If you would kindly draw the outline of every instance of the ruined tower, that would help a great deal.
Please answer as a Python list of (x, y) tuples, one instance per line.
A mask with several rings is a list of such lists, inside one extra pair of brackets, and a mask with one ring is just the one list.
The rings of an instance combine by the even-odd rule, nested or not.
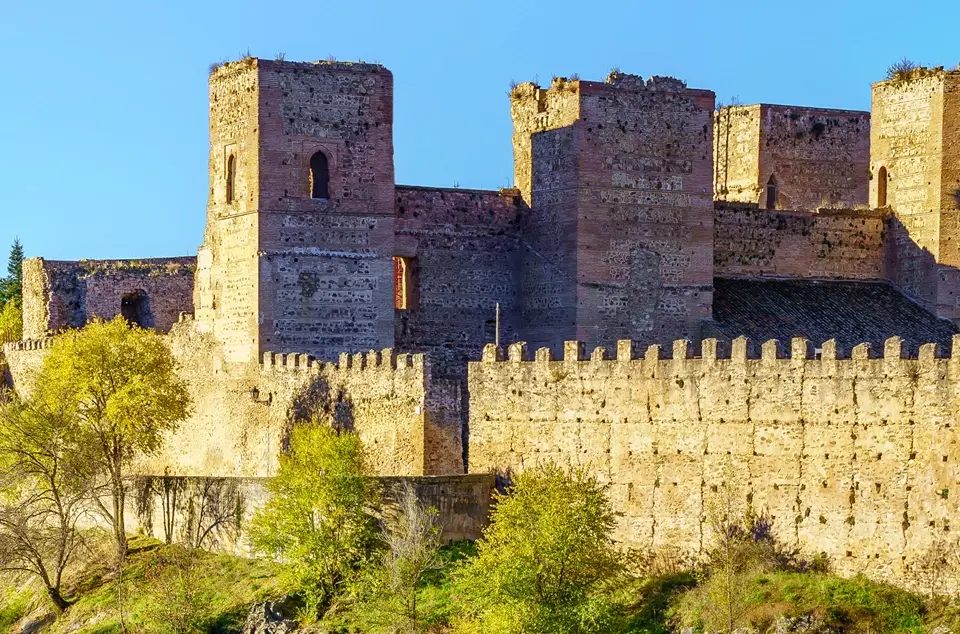
[(960, 71), (921, 68), (873, 85), (872, 113), (870, 202), (873, 207), (889, 207), (894, 214), (893, 233), (895, 260), (892, 264), (891, 279), (938, 316), (956, 319), (960, 284), (957, 268), (960, 264), (960, 202), (956, 193), (960, 188)]
[(199, 252), (195, 302), (197, 321), (215, 332), (229, 361), (250, 361), (265, 351), (308, 353), (321, 358), (334, 358), (337, 354), (393, 346), (394, 333), (393, 283), (394, 183), (392, 132), (392, 74), (376, 64), (329, 62), (298, 63), (247, 58), (215, 69), (210, 76), (210, 187), (204, 243)]
[(554, 80), (548, 89), (529, 83), (516, 87), (511, 96), (514, 134), (515, 183), (530, 210), (522, 231), (520, 297), (524, 338), (533, 345), (557, 348), (565, 338), (612, 346), (617, 339), (632, 339), (640, 343), (655, 343), (678, 338), (699, 339), (701, 321), (711, 317), (713, 262), (712, 123), (714, 92), (690, 89), (676, 79), (654, 77), (645, 83), (639, 76), (614, 73), (604, 82)]

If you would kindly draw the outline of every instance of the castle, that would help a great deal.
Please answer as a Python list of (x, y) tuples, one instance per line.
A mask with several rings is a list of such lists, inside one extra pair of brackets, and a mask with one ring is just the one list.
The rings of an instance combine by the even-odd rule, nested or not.
[(319, 413), (359, 433), (382, 475), (444, 476), (444, 517), (473, 513), (491, 487), (481, 474), (510, 474), (548, 460), (589, 467), (604, 479), (622, 516), (617, 534), (626, 544), (696, 555), (710, 537), (709, 509), (721, 491), (735, 491), (736, 504), (770, 514), (780, 537), (807, 552), (826, 552), (838, 569), (909, 583), (915, 566), (959, 521), (960, 292), (960, 70), (918, 69), (873, 85), (872, 113), (763, 104), (716, 108), (715, 95), (670, 78), (613, 73), (602, 82), (556, 78), (545, 88), (528, 82), (511, 89), (515, 188), (490, 191), (397, 185), (393, 165), (393, 76), (381, 65), (334, 62), (299, 63), (248, 58), (213, 69), (210, 78), (210, 185), (204, 239), (196, 258), (128, 261), (24, 262), (24, 341), (4, 346), (8, 381), (25, 392), (53, 332), (116, 315), (165, 333), (194, 398), (194, 415), (139, 469), (145, 474), (269, 477), (292, 423)]

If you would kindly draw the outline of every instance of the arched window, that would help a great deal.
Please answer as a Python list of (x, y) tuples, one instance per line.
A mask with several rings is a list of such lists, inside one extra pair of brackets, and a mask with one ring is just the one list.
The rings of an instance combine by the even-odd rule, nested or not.
[(880, 167), (878, 172), (877, 207), (885, 207), (887, 204), (887, 197), (888, 175), (887, 171), (885, 167)]
[(771, 175), (771, 176), (766, 185), (766, 209), (776, 209), (778, 197), (778, 188), (775, 176)]
[(236, 161), (235, 157), (232, 153), (228, 158), (227, 162), (226, 179), (226, 200), (227, 204), (232, 204), (234, 201), (235, 193)]
[(310, 175), (311, 197), (315, 199), (329, 199), (329, 172), (328, 159), (324, 153), (318, 151), (310, 158)]

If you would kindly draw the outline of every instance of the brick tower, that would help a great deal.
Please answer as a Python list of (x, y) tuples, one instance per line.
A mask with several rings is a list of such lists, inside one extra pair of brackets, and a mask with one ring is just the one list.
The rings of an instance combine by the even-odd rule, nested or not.
[(893, 233), (896, 248), (891, 277), (901, 288), (939, 316), (956, 320), (958, 316), (957, 304), (960, 294), (960, 202), (956, 194), (960, 189), (960, 71), (921, 68), (892, 79), (873, 84), (872, 103), (870, 203), (875, 207), (889, 207), (894, 214)]
[(393, 279), (394, 183), (392, 132), (392, 74), (380, 65), (332, 62), (295, 63), (248, 58), (217, 68), (210, 76), (210, 187), (204, 243), (199, 251), (195, 301), (197, 322), (213, 331), (224, 346), (226, 359), (236, 362), (255, 360), (265, 351), (309, 353), (319, 358), (334, 358), (337, 354), (393, 346), (394, 333)]
[(677, 338), (699, 339), (701, 322), (711, 318), (713, 271), (712, 120), (714, 92), (688, 89), (680, 80), (656, 77), (644, 83), (638, 76), (614, 73), (604, 82), (554, 80), (548, 90), (527, 82), (517, 87), (511, 95), (514, 136), (515, 181), (530, 211), (523, 230), (520, 285), (524, 338), (533, 345), (557, 348), (565, 338), (611, 346), (620, 338), (642, 343), (667, 342)]

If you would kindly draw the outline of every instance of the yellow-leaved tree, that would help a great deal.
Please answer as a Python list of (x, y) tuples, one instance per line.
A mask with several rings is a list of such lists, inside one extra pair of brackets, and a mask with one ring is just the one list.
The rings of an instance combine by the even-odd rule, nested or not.
[(59, 403), (72, 423), (74, 442), (88, 449), (89, 460), (86, 466), (90, 478), (102, 480), (110, 492), (108, 501), (96, 500), (98, 510), (112, 526), (118, 557), (122, 559), (128, 550), (123, 511), (126, 497), (126, 478), (130, 465), (138, 455), (151, 454), (159, 450), (165, 433), (174, 429), (190, 414), (190, 399), (185, 382), (175, 374), (175, 358), (157, 333), (128, 324), (121, 316), (109, 322), (93, 321), (81, 329), (60, 335), (49, 352), (37, 377), (34, 399), (40, 402)]

